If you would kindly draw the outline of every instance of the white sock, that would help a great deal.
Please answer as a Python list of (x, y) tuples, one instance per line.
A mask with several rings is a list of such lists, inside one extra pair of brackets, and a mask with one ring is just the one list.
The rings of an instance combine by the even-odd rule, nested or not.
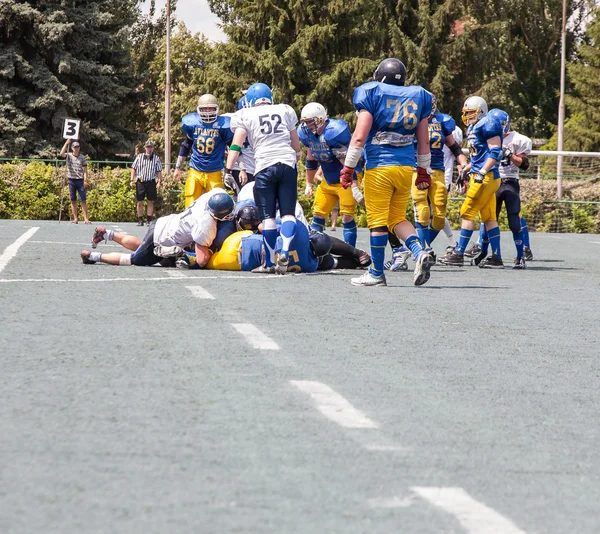
[(111, 229), (107, 229), (104, 234), (104, 238), (106, 241), (110, 241), (113, 240), (114, 232), (115, 231)]
[(101, 253), (97, 252), (91, 252), (90, 257), (89, 256), (90, 261), (99, 262), (101, 261)]
[(443, 230), (447, 237), (450, 242), (450, 246), (456, 247), (457, 246), (457, 242), (454, 237), (453, 231), (448, 220), (449, 219), (445, 219), (445, 225)]

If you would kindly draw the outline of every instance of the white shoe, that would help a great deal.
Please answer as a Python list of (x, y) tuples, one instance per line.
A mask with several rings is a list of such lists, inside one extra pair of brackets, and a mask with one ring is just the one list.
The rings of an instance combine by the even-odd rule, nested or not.
[(419, 286), (425, 284), (429, 280), (430, 276), (430, 270), (433, 265), (435, 265), (435, 261), (429, 252), (423, 251), (419, 256), (416, 262), (414, 273), (414, 285)]
[(387, 286), (385, 275), (378, 276), (374, 276), (368, 269), (362, 276), (355, 278), (351, 278), (351, 284), (355, 286), (375, 286), (380, 285)]

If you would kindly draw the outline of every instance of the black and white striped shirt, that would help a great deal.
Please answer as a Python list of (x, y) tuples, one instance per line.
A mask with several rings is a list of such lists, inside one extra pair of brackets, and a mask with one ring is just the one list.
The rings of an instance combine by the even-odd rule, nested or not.
[(148, 157), (144, 154), (138, 154), (133, 162), (132, 167), (135, 171), (136, 177), (138, 181), (146, 182), (149, 181), (156, 180), (157, 176), (162, 170), (162, 163), (159, 157), (155, 153)]

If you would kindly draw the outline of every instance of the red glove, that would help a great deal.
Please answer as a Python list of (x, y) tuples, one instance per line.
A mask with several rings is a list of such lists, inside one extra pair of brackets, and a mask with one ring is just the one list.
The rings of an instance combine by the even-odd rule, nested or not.
[(428, 189), (431, 185), (431, 178), (426, 169), (417, 166), (417, 177), (415, 183), (417, 189), (421, 190)]
[(340, 181), (343, 188), (346, 189), (352, 185), (353, 178), (354, 174), (354, 169), (346, 166), (344, 166), (340, 172)]

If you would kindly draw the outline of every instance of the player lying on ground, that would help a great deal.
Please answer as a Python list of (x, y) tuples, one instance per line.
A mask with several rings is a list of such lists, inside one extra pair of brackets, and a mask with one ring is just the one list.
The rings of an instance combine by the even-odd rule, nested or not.
[(160, 262), (164, 257), (173, 255), (173, 247), (181, 249), (194, 245), (198, 263), (203, 266), (207, 263), (211, 255), (210, 247), (217, 234), (217, 222), (233, 218), (234, 201), (223, 189), (215, 188), (202, 196), (181, 213), (167, 216), (152, 221), (144, 238), (141, 240), (135, 236), (117, 232), (103, 227), (97, 227), (92, 238), (92, 248), (102, 241), (115, 241), (134, 253), (103, 253), (85, 250), (81, 251), (81, 258), (84, 264), (91, 264), (99, 262), (115, 265), (126, 265), (149, 266)]
[[(289, 254), (290, 262), (287, 272), (302, 273), (310, 273), (320, 270), (345, 269), (355, 269), (369, 267), (371, 260), (369, 255), (364, 251), (351, 246), (341, 240), (320, 232), (310, 231), (303, 224), (298, 221), (294, 238), (290, 245)], [(265, 258), (265, 249), (261, 236), (250, 231), (238, 231), (226, 238), (221, 249), (210, 258), (206, 268), (216, 270), (255, 271), (263, 265)], [(176, 265), (181, 268), (198, 268), (194, 254), (187, 254)], [(282, 243), (282, 238), (278, 237), (276, 243), (276, 254), (281, 253)]]

